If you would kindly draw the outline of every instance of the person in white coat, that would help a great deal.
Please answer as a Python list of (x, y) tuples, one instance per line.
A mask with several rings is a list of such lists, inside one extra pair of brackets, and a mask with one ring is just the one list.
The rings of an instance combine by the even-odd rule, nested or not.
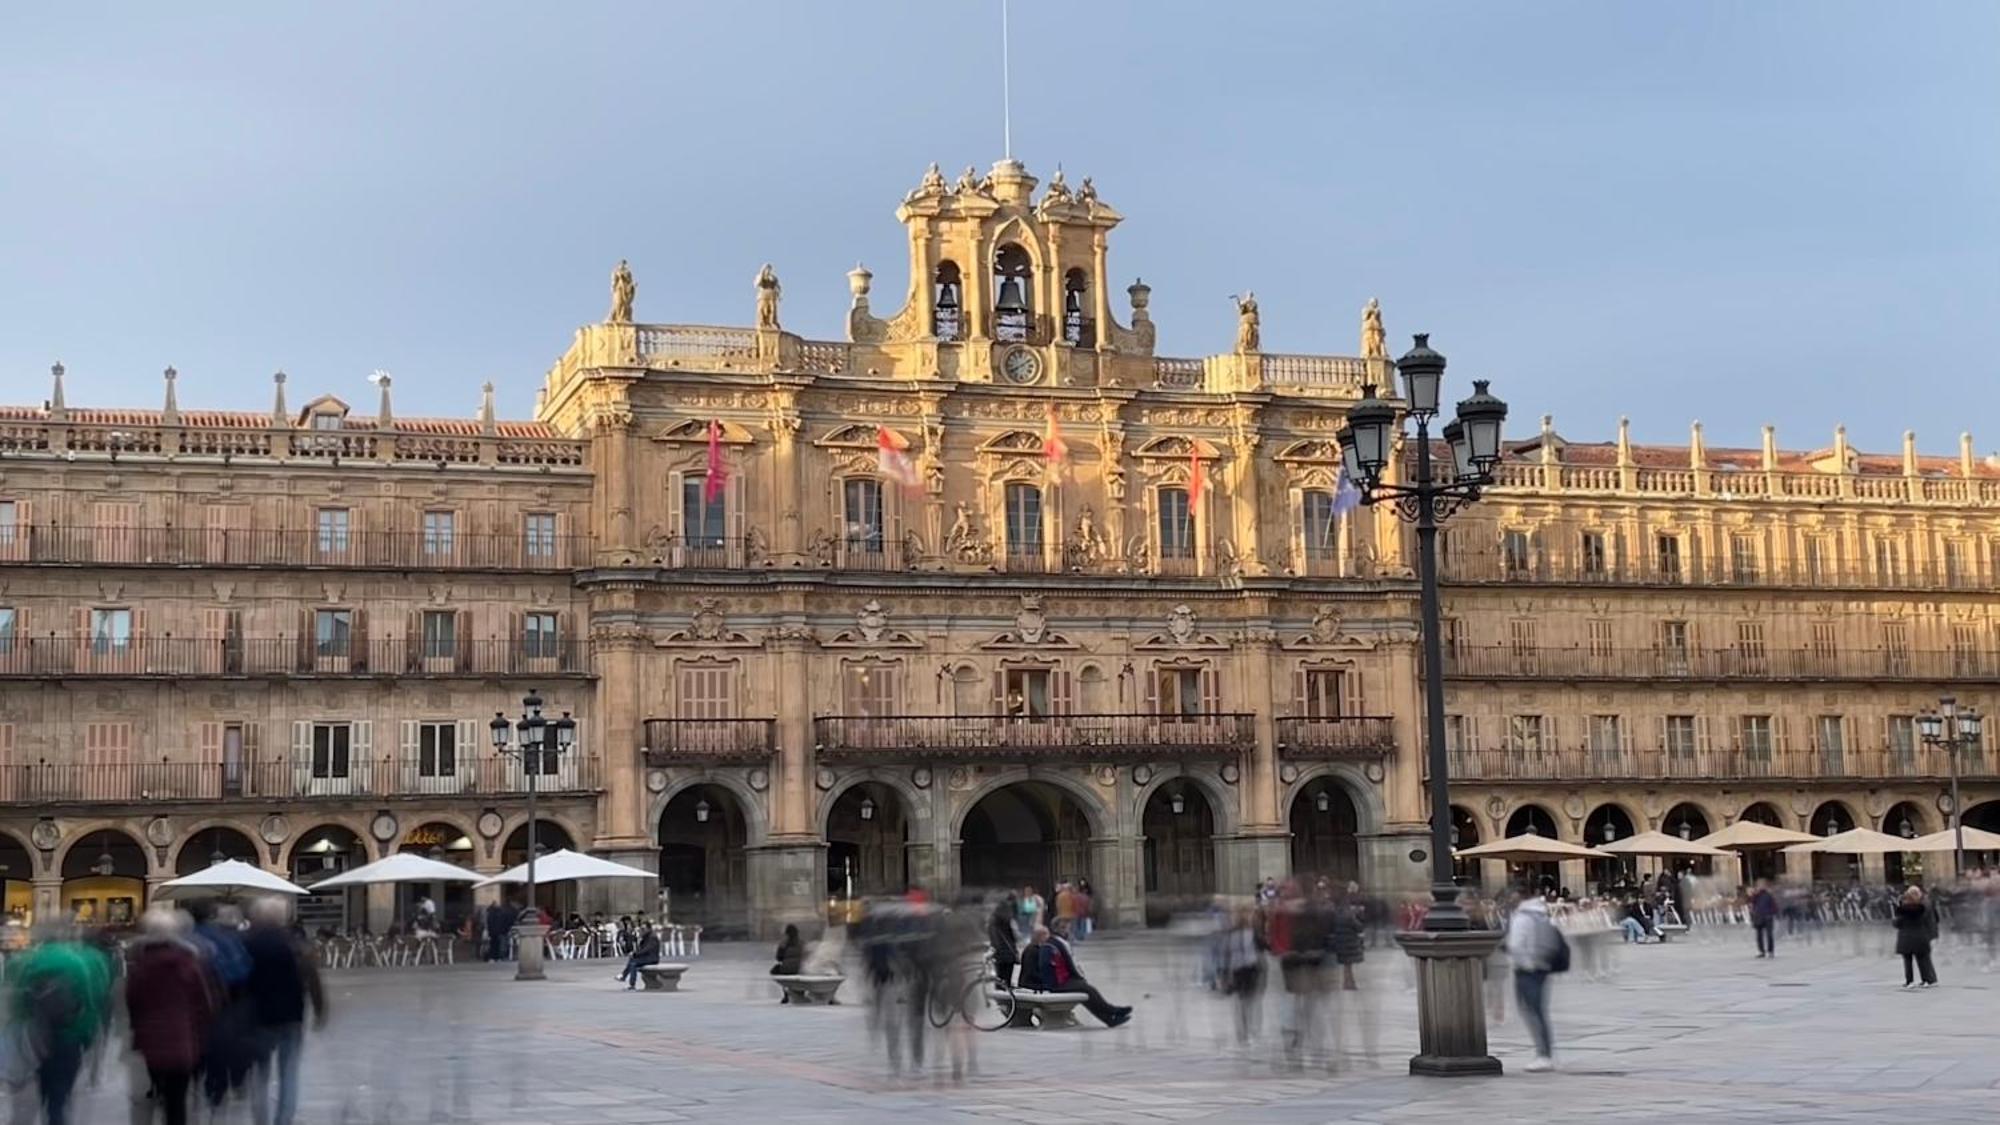
[(1530, 896), (1520, 903), (1509, 920), (1504, 947), (1513, 970), (1517, 1006), (1534, 1042), (1536, 1056), (1523, 1068), (1531, 1072), (1553, 1069), (1552, 1031), (1548, 1014), (1548, 977), (1567, 968), (1567, 943), (1549, 915), (1546, 903), (1539, 896)]

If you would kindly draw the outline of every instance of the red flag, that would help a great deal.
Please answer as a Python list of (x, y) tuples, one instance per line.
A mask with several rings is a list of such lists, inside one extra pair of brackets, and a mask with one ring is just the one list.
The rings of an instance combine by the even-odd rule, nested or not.
[(1048, 412), (1043, 449), (1043, 454), (1051, 472), (1059, 476), (1065, 471), (1068, 452), (1067, 446), (1061, 435), (1056, 411), (1052, 404)]
[(1198, 508), (1207, 483), (1204, 465), (1201, 457), (1199, 443), (1190, 439), (1190, 472), (1188, 494), (1190, 514)]
[(708, 429), (708, 443), (706, 473), (703, 494), (705, 503), (713, 504), (722, 496), (728, 479), (727, 468), (723, 457), (722, 432), (719, 420), (711, 419)]
[(906, 488), (916, 488), (920, 486), (920, 476), (917, 468), (908, 454), (906, 445), (886, 428), (878, 426), (878, 471), (884, 476), (899, 483)]

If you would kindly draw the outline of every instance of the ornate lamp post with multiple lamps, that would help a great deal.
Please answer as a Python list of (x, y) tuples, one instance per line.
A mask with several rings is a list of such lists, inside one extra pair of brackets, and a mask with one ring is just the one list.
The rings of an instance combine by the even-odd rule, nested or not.
[(1958, 756), (1963, 748), (1979, 746), (1983, 727), (1983, 718), (1974, 707), (1959, 708), (1954, 697), (1946, 696), (1940, 698), (1937, 710), (1925, 712), (1916, 719), (1924, 745), (1943, 748), (1948, 760), (1951, 791), (1951, 824), (1954, 834), (1954, 877), (1963, 877), (1963, 830), (1959, 780)]
[[(1484, 960), (1498, 942), (1497, 933), (1475, 929), (1460, 902), (1453, 866), (1444, 704), (1441, 617), (1436, 540), (1439, 523), (1490, 485), (1500, 456), (1506, 404), (1488, 393), (1486, 381), (1474, 381), (1474, 394), (1456, 405), (1456, 418), (1441, 429), (1452, 456), (1450, 466), (1434, 467), (1430, 425), (1439, 413), (1445, 357), (1428, 347), (1428, 335), (1418, 334), (1413, 348), (1396, 363), (1406, 385), (1403, 411), (1378, 397), (1371, 385), (1347, 415), (1347, 425), (1338, 436), (1345, 472), (1361, 493), (1362, 504), (1394, 503), (1399, 514), (1416, 525), (1431, 818), (1431, 904), (1421, 931), (1399, 935), (1398, 941), (1417, 962), (1421, 1050), (1410, 1062), (1411, 1073), (1442, 1076), (1498, 1074), (1501, 1063), (1488, 1053), (1481, 979)], [(1416, 422), (1414, 472), (1408, 483), (1385, 483), (1405, 415)]]
[(489, 726), (496, 752), (518, 756), (527, 781), (527, 820), (526, 909), (534, 911), (531, 921), (517, 925), (517, 980), (544, 980), (543, 958), (547, 927), (541, 923), (536, 899), (537, 789), (539, 776), (548, 771), (574, 743), (576, 723), (566, 711), (560, 719), (546, 719), (542, 713), (543, 700), (533, 688), (522, 701), (523, 714), (511, 725), (503, 713), (496, 713)]

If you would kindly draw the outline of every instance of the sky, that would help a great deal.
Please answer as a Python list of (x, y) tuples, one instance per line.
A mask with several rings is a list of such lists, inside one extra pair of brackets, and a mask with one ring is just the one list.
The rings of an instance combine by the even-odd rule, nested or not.
[[(1362, 304), (1379, 296), (1395, 351), (1421, 330), (1450, 358), (1450, 391), (1490, 378), (1524, 437), (1546, 412), (1568, 440), (1608, 440), (1625, 414), (1638, 440), (1682, 442), (1698, 418), (1711, 445), (1753, 445), (1768, 422), (1788, 449), (1825, 446), (1839, 423), (1862, 448), (1893, 451), (1910, 428), (1927, 451), (1949, 454), (1970, 427), (1983, 454), (2000, 447), (2000, 128), (2000, 3), (1857, 0), (1218, 2), (1210, 0), (1012, 0), (1012, 151), (1038, 175), (1088, 176), (1125, 219), (1110, 244), (1117, 315), (1132, 277), (1148, 280), (1161, 355), (1209, 355), (1232, 346), (1235, 292), (1257, 292), (1267, 351), (1354, 354)], [(904, 293), (907, 248), (893, 209), (933, 159), (949, 172), (1003, 156), (1000, 0), (575, 3), (112, 4), (8, 5), (0, 26), (0, 401), (39, 403), (61, 358), (70, 405), (158, 405), (163, 367), (177, 367), (181, 407), (264, 408), (281, 367), (293, 405), (326, 391), (372, 412), (371, 370), (392, 372), (398, 414), (471, 416), (484, 380), (498, 384), (502, 414), (520, 417), (577, 325), (604, 317), (611, 266), (630, 258), (643, 322), (750, 324), (757, 266), (772, 261), (784, 283), (784, 324), (809, 338), (840, 339), (852, 265), (872, 267), (878, 316)]]

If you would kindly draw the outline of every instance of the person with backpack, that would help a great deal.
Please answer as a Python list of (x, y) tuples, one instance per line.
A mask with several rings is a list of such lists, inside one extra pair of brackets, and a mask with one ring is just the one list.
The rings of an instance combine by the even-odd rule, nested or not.
[(218, 997), (218, 1008), (209, 1033), (202, 1063), (203, 1093), (212, 1115), (218, 1114), (226, 1095), (244, 1088), (256, 1057), (254, 1012), (247, 991), (253, 965), (242, 938), (240, 909), (203, 900), (190, 903), (188, 909), (196, 922), (191, 937), (213, 979)]
[(97, 949), (81, 941), (66, 938), (46, 941), (15, 957), (7, 966), (9, 1013), (24, 1040), (16, 1045), (31, 1066), (46, 1125), (68, 1125), (70, 1099), (86, 1053), (103, 1032), (110, 1006), (111, 966)]
[(192, 1075), (200, 1061), (216, 997), (209, 977), (194, 946), (183, 938), (189, 928), (188, 916), (170, 907), (159, 905), (148, 910), (141, 920), (141, 935), (132, 946), (125, 994), (133, 1048), (144, 1060), (153, 1105), (163, 1115), (166, 1125), (186, 1125), (189, 1119), (188, 1096)]
[(1504, 948), (1513, 969), (1517, 1005), (1532, 1037), (1536, 1055), (1523, 1069), (1530, 1072), (1553, 1070), (1552, 1030), (1548, 1013), (1548, 979), (1551, 974), (1568, 971), (1570, 953), (1568, 943), (1549, 915), (1546, 903), (1541, 897), (1531, 895), (1523, 900), (1510, 917), (1504, 941)]

